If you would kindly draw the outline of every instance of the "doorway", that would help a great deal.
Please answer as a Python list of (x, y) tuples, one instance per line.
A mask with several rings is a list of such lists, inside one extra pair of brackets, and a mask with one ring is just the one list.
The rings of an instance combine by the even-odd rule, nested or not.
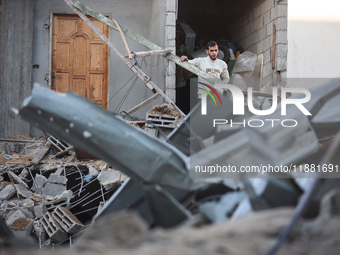
[[(104, 108), (107, 109), (108, 79), (108, 47), (94, 31), (77, 15), (63, 14), (53, 14), (52, 44), (52, 52), (51, 89), (63, 93), (71, 91), (84, 97)], [(108, 37), (109, 31), (108, 26), (93, 18), (89, 19)]]

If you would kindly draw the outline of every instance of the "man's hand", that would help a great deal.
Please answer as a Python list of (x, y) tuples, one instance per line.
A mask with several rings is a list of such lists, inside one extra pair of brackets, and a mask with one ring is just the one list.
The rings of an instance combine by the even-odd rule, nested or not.
[(181, 62), (188, 61), (188, 57), (183, 55), (183, 56), (180, 57)]

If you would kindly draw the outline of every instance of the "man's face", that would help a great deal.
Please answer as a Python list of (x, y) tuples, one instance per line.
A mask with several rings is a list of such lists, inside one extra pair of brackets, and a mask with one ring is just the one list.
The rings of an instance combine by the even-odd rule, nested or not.
[(218, 53), (219, 49), (218, 50), (218, 45), (214, 45), (216, 46), (209, 47), (206, 51), (209, 56), (211, 59), (212, 60), (216, 60), (217, 58)]

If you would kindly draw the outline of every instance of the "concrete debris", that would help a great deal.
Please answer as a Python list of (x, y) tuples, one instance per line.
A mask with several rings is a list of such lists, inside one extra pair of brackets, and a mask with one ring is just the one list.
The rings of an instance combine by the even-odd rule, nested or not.
[(63, 231), (63, 230), (58, 223), (52, 216), (52, 213), (48, 212), (43, 216), (43, 217), (41, 220), (42, 225), (44, 228), (47, 234), (51, 239), (54, 242), (61, 242), (65, 241), (68, 237), (67, 233)]
[(5, 187), (5, 188), (0, 191), (0, 200), (7, 200), (11, 198), (16, 192), (16, 191), (13, 185), (11, 184), (10, 184)]
[(38, 174), (36, 174), (35, 179), (33, 181), (33, 185), (32, 190), (37, 191), (40, 193), (42, 192), (42, 189), (47, 182), (47, 178), (45, 176)]
[(11, 180), (12, 179), (15, 183), (19, 184), (25, 188), (28, 188), (28, 185), (18, 176), (14, 173), (12, 172), (8, 172), (8, 174)]
[(13, 223), (9, 225), (11, 229), (12, 229), (16, 232), (23, 232), (22, 234), (25, 236), (29, 236), (32, 232), (33, 227), (34, 223), (34, 221), (33, 219), (21, 218), (17, 218)]
[(9, 226), (16, 220), (20, 218), (26, 218), (25, 214), (20, 210), (16, 210), (6, 221), (6, 224)]
[(36, 205), (38, 206), (34, 206), (33, 209), (35, 216), (35, 218), (42, 218), (45, 213), (47, 212), (47, 208), (46, 205)]
[(127, 176), (120, 172), (115, 170), (110, 169), (100, 173), (97, 178), (102, 186), (106, 189), (105, 190), (115, 189), (119, 187), (120, 186), (122, 182), (126, 180)]
[(66, 207), (59, 206), (53, 211), (52, 215), (53, 217), (65, 231), (69, 234), (75, 234), (81, 231), (84, 227), (84, 226)]
[[(208, 97), (207, 103), (209, 116), (202, 116), (199, 105), (179, 124), (180, 114), (166, 105), (156, 106), (147, 113), (144, 130), (117, 117), (71, 93), (61, 95), (40, 87), (34, 87), (31, 97), (20, 111), (22, 117), (35, 122), (52, 134), (34, 155), (22, 154), (21, 145), (2, 146), (8, 151), (2, 154), (5, 160), (0, 165), (0, 172), (2, 176), (0, 196), (1, 200), (0, 212), (8, 227), (27, 233), (36, 238), (46, 246), (73, 242), (75, 237), (77, 249), (101, 250), (90, 239), (119, 245), (124, 244), (154, 228), (170, 228), (182, 226), (187, 229), (212, 223), (216, 225), (230, 223), (237, 233), (237, 225), (232, 223), (255, 212), (284, 207), (295, 207), (304, 195), (313, 188), (312, 182), (291, 173), (267, 174), (259, 178), (259, 174), (252, 175), (236, 174), (228, 175), (224, 172), (197, 171), (197, 166), (232, 165), (238, 170), (243, 166), (281, 165), (298, 167), (309, 162), (318, 153), (324, 154), (325, 150), (321, 150), (318, 134), (313, 130), (313, 121), (294, 108), (288, 107), (289, 113), (284, 117), (299, 120), (297, 126), (286, 128), (273, 122), (258, 129), (221, 127), (213, 128), (208, 124), (214, 119), (231, 119), (233, 102), (227, 97), (220, 98), (224, 105), (229, 107), (222, 109), (216, 107)], [(320, 221), (339, 215), (339, 190), (327, 195), (321, 206), (329, 210), (318, 217)], [(79, 161), (75, 156), (74, 150), (68, 143), (102, 160)], [(164, 140), (158, 138), (157, 131), (171, 128), (171, 135)], [(48, 119), (36, 113), (42, 109), (55, 121), (52, 129)], [(280, 106), (269, 116), (273, 119), (281, 120)], [(62, 106), (64, 102), (75, 107), (62, 107), (58, 109), (48, 106), (54, 103)], [(317, 113), (320, 96), (319, 101), (309, 105), (310, 110)], [(275, 236), (286, 223), (286, 218), (275, 230)], [(112, 222), (103, 224), (102, 220), (113, 215)], [(91, 125), (103, 119), (107, 121), (105, 125)], [(258, 116), (256, 121), (264, 122), (268, 116)], [(339, 184), (339, 180), (332, 180), (332, 188)], [(322, 195), (315, 197), (313, 202), (320, 202)], [(255, 118), (246, 115), (245, 123)], [(330, 190), (330, 182), (324, 182), (328, 187), (322, 190)], [(105, 227), (107, 233), (96, 232)], [(221, 253), (228, 253), (221, 248)], [(316, 205), (310, 205), (313, 210)]]
[(47, 181), (50, 183), (59, 184), (61, 184), (66, 185), (67, 181), (67, 178), (64, 176), (60, 176), (59, 174), (55, 174), (54, 173), (50, 174), (50, 175)]
[[(67, 153), (62, 155), (60, 150), (65, 143), (55, 137), (34, 142), (25, 136), (25, 144), (40, 150), (26, 154), (24, 150), (14, 149), (26, 146), (11, 146), (12, 150), (7, 150), (8, 154), (4, 151), (0, 152), (4, 160), (0, 162), (0, 217), (6, 220), (6, 225), (15, 232), (15, 236), (27, 238), (28, 235), (39, 242), (43, 248), (53, 244), (62, 242), (77, 234), (86, 227), (83, 223), (89, 223), (99, 207), (103, 205), (115, 190), (126, 180), (127, 176), (116, 170), (104, 161), (100, 160), (86, 162), (77, 160), (71, 146), (67, 145)], [(19, 143), (15, 136), (11, 136), (11, 143)], [(47, 151), (46, 141), (53, 141), (52, 145)], [(80, 218), (73, 216), (76, 212)], [(86, 176), (91, 176), (87, 182)], [(39, 161), (35, 160), (39, 154)], [(46, 153), (42, 156), (43, 149)], [(54, 156), (59, 153), (58, 157)]]

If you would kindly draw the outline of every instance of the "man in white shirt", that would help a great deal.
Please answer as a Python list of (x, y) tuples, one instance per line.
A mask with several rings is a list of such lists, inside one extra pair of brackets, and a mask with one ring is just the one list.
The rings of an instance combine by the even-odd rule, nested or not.
[[(230, 78), (229, 75), (227, 64), (222, 60), (218, 59), (217, 57), (219, 50), (217, 42), (213, 41), (208, 41), (206, 49), (206, 53), (209, 55), (206, 57), (202, 57), (191, 60), (190, 59), (189, 61), (187, 56), (181, 56), (180, 60), (183, 61), (181, 62), (187, 61), (192, 64), (204, 71), (212, 75), (217, 78), (222, 79), (224, 83), (228, 83)], [(203, 80), (199, 78), (199, 82), (207, 83), (207, 82)]]

